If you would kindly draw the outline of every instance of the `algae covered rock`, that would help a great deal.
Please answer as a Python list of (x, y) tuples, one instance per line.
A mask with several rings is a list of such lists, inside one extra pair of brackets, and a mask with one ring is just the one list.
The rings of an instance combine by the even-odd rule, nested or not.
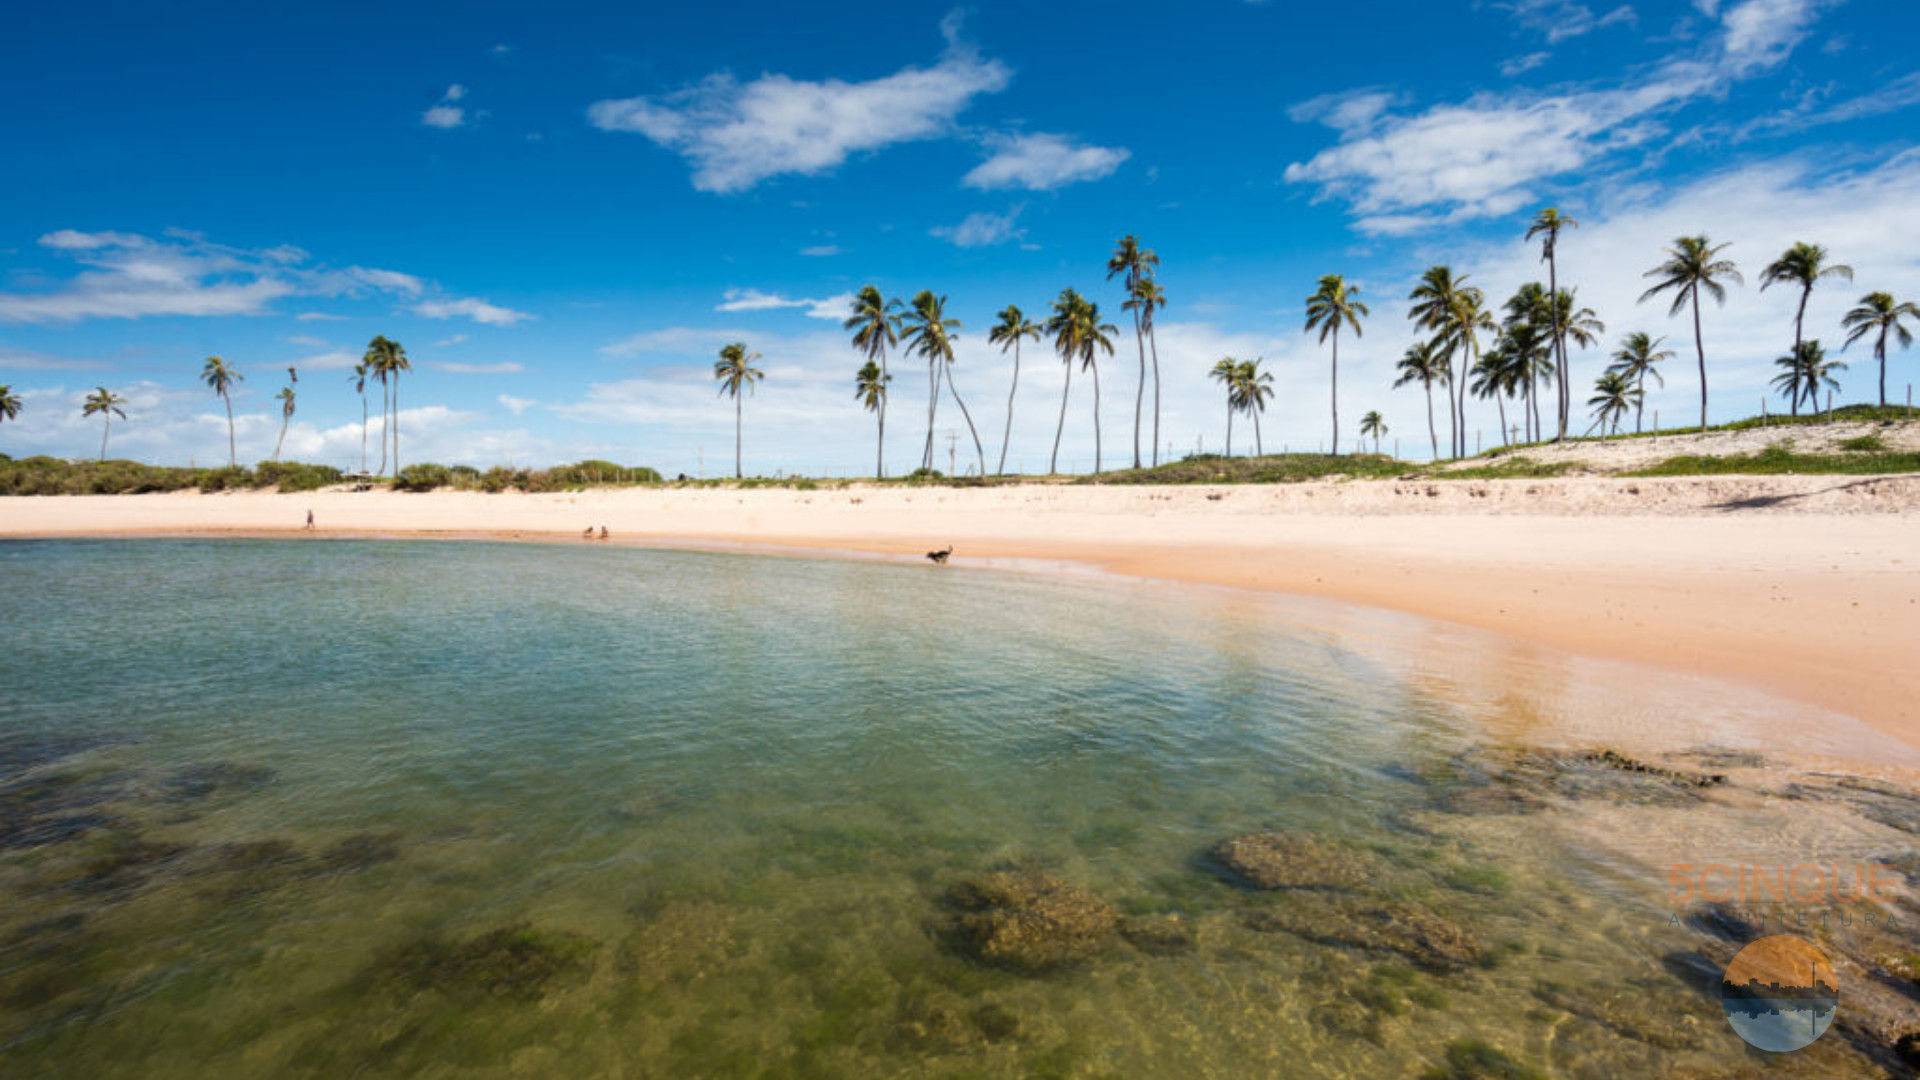
[(1470, 930), (1429, 909), (1405, 903), (1340, 902), (1324, 897), (1306, 894), (1249, 914), (1243, 920), (1247, 928), (1262, 932), (1285, 932), (1317, 944), (1399, 957), (1425, 969), (1444, 971), (1481, 963), (1492, 955)]
[(414, 992), (437, 990), (447, 993), (506, 997), (524, 1000), (539, 998), (554, 981), (585, 971), (590, 963), (596, 944), (584, 936), (561, 931), (544, 931), (527, 924), (513, 924), (461, 941), (430, 937), (413, 941), (388, 954), (377, 967), (382, 982), (400, 990)]
[(1162, 955), (1190, 951), (1197, 946), (1197, 934), (1194, 924), (1176, 914), (1129, 917), (1120, 924), (1120, 933), (1128, 943), (1143, 952)]
[(1310, 836), (1277, 832), (1265, 832), (1238, 836), (1220, 843), (1207, 854), (1210, 860), (1240, 884), (1259, 890), (1296, 889), (1351, 889), (1365, 883), (1368, 868), (1361, 858), (1348, 849)]
[(1120, 914), (1112, 905), (1073, 885), (1044, 874), (1000, 870), (963, 883), (950, 890), (947, 901), (959, 910), (951, 929), (954, 942), (962, 952), (978, 961), (1026, 972), (1038, 972), (1088, 960), (1110, 947), (1120, 924)]

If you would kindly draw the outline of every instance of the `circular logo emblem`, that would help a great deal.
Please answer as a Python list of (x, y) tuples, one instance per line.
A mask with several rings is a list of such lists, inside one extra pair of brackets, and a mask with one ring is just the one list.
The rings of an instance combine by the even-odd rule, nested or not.
[(1790, 935), (1775, 935), (1757, 939), (1743, 948), (1728, 965), (1721, 984), (1722, 1003), (1732, 1028), (1748, 1043), (1765, 1051), (1786, 1052), (1801, 1049), (1818, 1039), (1831, 1024), (1838, 1007), (1837, 979), (1825, 954), (1804, 939)]

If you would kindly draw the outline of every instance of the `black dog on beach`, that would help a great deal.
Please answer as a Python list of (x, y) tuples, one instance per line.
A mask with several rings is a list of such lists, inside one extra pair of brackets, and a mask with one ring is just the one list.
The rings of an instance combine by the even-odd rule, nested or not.
[(942, 565), (946, 564), (954, 549), (950, 543), (944, 550), (930, 551), (926, 553), (926, 557), (933, 563)]

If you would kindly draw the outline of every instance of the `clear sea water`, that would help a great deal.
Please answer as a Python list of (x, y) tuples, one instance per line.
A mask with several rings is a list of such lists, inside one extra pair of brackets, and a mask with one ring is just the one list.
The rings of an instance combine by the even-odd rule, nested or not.
[[(1327, 614), (1268, 598), (1038, 574), (578, 545), (180, 540), (0, 543), (0, 901), (0, 1076), (19, 1077), (1417, 1076), (1473, 1037), (1566, 1075), (1653, 1074), (1691, 1050), (1645, 1033), (1689, 1024), (1720, 1049), (1733, 1039), (1713, 1002), (1682, 989), (1660, 962), (1680, 941), (1642, 880), (1506, 824), (1496, 839), (1428, 812), (1436, 793), (1418, 780), (1481, 736), (1475, 708), (1391, 656), (1417, 625)], [(1444, 968), (1326, 934), (1274, 931), (1260, 916), (1304, 898), (1238, 888), (1202, 858), (1222, 838), (1273, 829), (1329, 837), (1370, 866), (1364, 893), (1312, 897), (1331, 911), (1411, 904), (1458, 924), (1480, 944), (1481, 962)], [(947, 933), (953, 885), (1005, 866), (1054, 876), (1140, 919), (1178, 915), (1194, 946), (1161, 953), (1116, 940), (1087, 961), (1038, 974), (981, 963)]]

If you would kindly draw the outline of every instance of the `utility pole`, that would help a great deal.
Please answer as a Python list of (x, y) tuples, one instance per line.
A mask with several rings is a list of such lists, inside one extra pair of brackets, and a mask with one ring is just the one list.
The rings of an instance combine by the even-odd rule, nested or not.
[(949, 434), (949, 449), (950, 463), (948, 476), (952, 476), (956, 474), (956, 466), (955, 462), (956, 458), (957, 433), (950, 429)]

